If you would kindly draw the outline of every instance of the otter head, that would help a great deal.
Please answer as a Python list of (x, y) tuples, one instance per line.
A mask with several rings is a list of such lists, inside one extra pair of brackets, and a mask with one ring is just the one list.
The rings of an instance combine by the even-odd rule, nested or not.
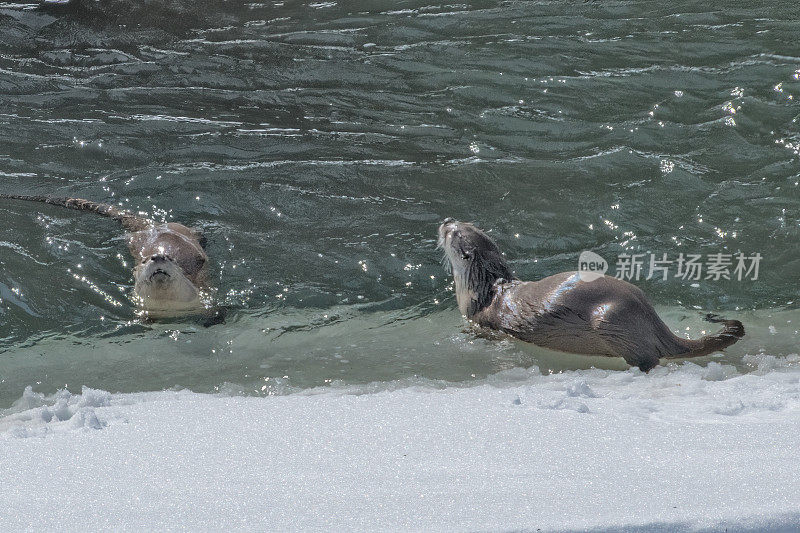
[(457, 303), (462, 314), (470, 318), (491, 303), (495, 290), (494, 285), (499, 280), (511, 281), (514, 277), (497, 245), (482, 231), (470, 223), (460, 222), (448, 217), (439, 227), (438, 246), (444, 250), (444, 261), (453, 273)]
[(198, 301), (200, 294), (195, 278), (197, 272), (188, 272), (180, 262), (176, 260), (168, 253), (162, 250), (144, 257), (134, 271), (135, 283), (134, 290), (142, 305), (146, 309), (157, 311), (164, 311), (192, 305)]

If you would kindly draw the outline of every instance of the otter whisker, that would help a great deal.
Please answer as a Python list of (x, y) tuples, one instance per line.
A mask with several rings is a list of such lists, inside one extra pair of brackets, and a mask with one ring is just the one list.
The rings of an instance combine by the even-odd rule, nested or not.
[(441, 263), (444, 269), (448, 274), (452, 274), (453, 272), (453, 268), (452, 263), (448, 255), (446, 254), (441, 258)]

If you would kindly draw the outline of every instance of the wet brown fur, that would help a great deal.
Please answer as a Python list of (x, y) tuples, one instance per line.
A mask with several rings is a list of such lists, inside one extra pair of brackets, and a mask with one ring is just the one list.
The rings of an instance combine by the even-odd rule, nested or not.
[(710, 314), (707, 320), (722, 323), (724, 328), (720, 332), (694, 340), (680, 338), (673, 333), (660, 318), (641, 290), (628, 282), (612, 277), (604, 277), (591, 281), (583, 281), (577, 272), (563, 272), (532, 283), (515, 279), (497, 246), (487, 235), (472, 224), (446, 219), (439, 229), (439, 242), (453, 271), (459, 308), (466, 317), (481, 326), (503, 332), (521, 340), (551, 349), (570, 353), (621, 357), (631, 365), (647, 371), (658, 365), (660, 358), (687, 358), (704, 356), (721, 350), (738, 341), (745, 333), (740, 321), (716, 319)]

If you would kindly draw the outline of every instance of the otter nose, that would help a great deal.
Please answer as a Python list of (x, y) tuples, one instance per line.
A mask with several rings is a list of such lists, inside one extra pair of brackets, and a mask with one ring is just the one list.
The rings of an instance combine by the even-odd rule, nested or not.
[(151, 261), (156, 262), (162, 262), (166, 261), (166, 256), (162, 254), (155, 254), (150, 257)]

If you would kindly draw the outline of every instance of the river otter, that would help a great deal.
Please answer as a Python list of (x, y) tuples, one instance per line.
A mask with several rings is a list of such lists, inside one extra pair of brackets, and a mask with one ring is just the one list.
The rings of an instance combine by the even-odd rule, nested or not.
[(135, 260), (134, 275), (135, 282), (133, 300), (138, 304), (142, 318), (161, 318), (203, 313), (211, 316), (212, 320), (206, 324), (216, 323), (213, 319), (221, 320), (222, 315), (219, 309), (211, 309), (206, 292), (206, 268), (207, 256), (201, 243), (201, 237), (198, 232), (178, 223), (158, 223), (132, 214), (114, 206), (78, 198), (58, 198), (54, 197), (0, 194), (0, 198), (41, 202), (73, 209), (92, 212), (115, 219), (128, 231), (128, 247)]
[(483, 232), (473, 225), (448, 218), (438, 228), (438, 244), (443, 250), (454, 277), (456, 298), (462, 314), (478, 325), (503, 332), (521, 340), (558, 351), (589, 355), (617, 356), (646, 372), (658, 365), (660, 358), (689, 358), (707, 355), (730, 346), (744, 335), (743, 325), (737, 320), (721, 320), (709, 315), (707, 320), (724, 323), (723, 331), (694, 340), (683, 339), (673, 334), (659, 317), (640, 289), (626, 281), (606, 276), (590, 281), (583, 281), (577, 272), (563, 272), (535, 282), (523, 282), (515, 278), (495, 243)]

